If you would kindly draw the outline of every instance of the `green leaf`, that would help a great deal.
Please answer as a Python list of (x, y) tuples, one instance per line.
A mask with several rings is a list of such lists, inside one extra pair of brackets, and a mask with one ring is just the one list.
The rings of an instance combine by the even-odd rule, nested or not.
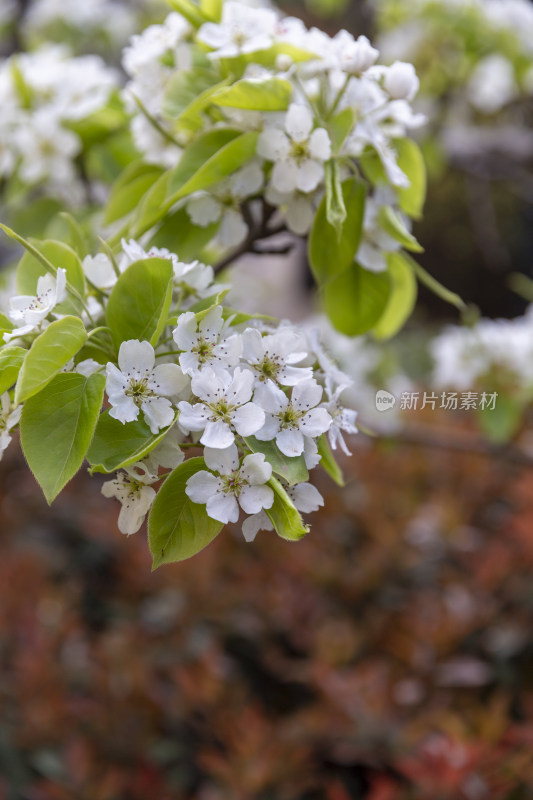
[(146, 193), (163, 173), (162, 167), (138, 161), (129, 165), (123, 172), (113, 186), (104, 214), (104, 225), (108, 225), (130, 214), (137, 206)]
[(219, 222), (203, 227), (193, 224), (185, 208), (181, 208), (167, 215), (150, 241), (149, 247), (167, 248), (172, 252), (178, 254), (181, 261), (191, 261), (198, 257), (203, 249), (214, 237), (219, 227)]
[(398, 190), (399, 202), (401, 210), (411, 217), (417, 219), (421, 217), (426, 197), (427, 182), (425, 161), (421, 151), (417, 144), (411, 139), (405, 138), (394, 143), (398, 156), (398, 165), (410, 180), (410, 187)]
[(338, 162), (332, 160), (326, 163), (325, 168), (326, 198), (326, 218), (328, 223), (335, 229), (337, 236), (337, 241), (341, 238), (343, 226), (347, 217), (347, 211), (343, 193), (343, 188), (341, 184)]
[(1, 336), (4, 332), (11, 332), (13, 329), (13, 325), (7, 316), (1, 313), (0, 313), (0, 341), (4, 341)]
[(130, 230), (129, 225), (110, 240), (113, 245), (119, 243), (123, 235), (129, 230), (130, 234), (133, 238), (138, 238), (162, 219), (171, 207), (173, 203), (167, 203), (168, 184), (173, 171), (168, 170), (160, 176), (146, 193), (133, 216), (133, 222)]
[(88, 338), (83, 322), (77, 317), (67, 316), (51, 323), (33, 343), (31, 348), (27, 354), (18, 379), (15, 395), (15, 403), (21, 403), (41, 391), (61, 370), (81, 348)]
[(332, 323), (337, 330), (349, 336), (361, 335), (374, 327), (384, 312), (388, 301), (390, 290), (390, 280), (387, 273), (373, 273), (355, 263), (349, 269), (326, 284), (323, 293), (326, 311)]
[(199, 28), (201, 25), (210, 20), (200, 8), (191, 0), (168, 0), (169, 5), (191, 23), (194, 27)]
[(355, 112), (353, 108), (348, 107), (333, 117), (328, 123), (328, 128), (332, 144), (333, 153), (338, 153), (341, 149), (344, 142), (355, 125)]
[(202, 126), (202, 120), (201, 113), (211, 101), (212, 96), (221, 88), (227, 84), (229, 79), (219, 82), (217, 73), (208, 68), (197, 67), (190, 70), (176, 72), (171, 78), (165, 90), (163, 102), (163, 113), (165, 117), (175, 120), (192, 131), (197, 130)]
[(152, 451), (164, 438), (170, 428), (166, 428), (156, 435), (152, 434), (149, 427), (143, 420), (139, 420), (124, 424), (110, 416), (108, 409), (100, 415), (91, 445), (86, 457), (91, 465), (91, 473), (110, 473), (138, 462)]
[(117, 349), (123, 341), (133, 339), (146, 340), (155, 346), (165, 326), (172, 299), (173, 279), (173, 271), (170, 259), (148, 258), (133, 263), (122, 273), (111, 291), (106, 310), (107, 323), (112, 332), (113, 340)]
[(212, 102), (219, 106), (261, 111), (282, 111), (288, 108), (292, 93), (292, 85), (286, 80), (281, 78), (273, 77), (264, 79), (243, 79), (238, 81), (231, 86), (219, 89), (212, 98)]
[(339, 239), (335, 230), (327, 221), (327, 199), (323, 199), (318, 209), (309, 237), (308, 252), (311, 268), (318, 283), (323, 284), (332, 278), (348, 269), (353, 263), (361, 238), (365, 199), (365, 185), (352, 178), (342, 183), (342, 193), (347, 216)]
[(412, 267), (415, 274), (419, 281), (440, 298), (446, 302), (454, 306), (460, 311), (464, 311), (468, 308), (459, 295), (449, 290), (432, 276), (419, 264), (407, 254), (404, 254), (404, 258), (406, 258)]
[(496, 445), (502, 445), (509, 441), (518, 431), (523, 420), (525, 410), (524, 405), (516, 398), (499, 394), (496, 401), (494, 409), (478, 409), (477, 413), (478, 417), (478, 421), (483, 432), (492, 443)]
[(301, 539), (305, 534), (309, 532), (309, 527), (304, 524), (300, 514), (279, 481), (272, 477), (268, 484), (274, 490), (274, 502), (272, 507), (265, 510), (279, 536), (284, 539), (294, 541)]
[[(203, 141), (199, 140), (191, 145), (184, 151), (180, 163), (170, 178), (168, 188), (172, 198), (166, 200), (172, 204), (178, 200), (190, 194), (207, 188), (217, 183), (243, 166), (255, 153), (258, 134), (254, 132), (249, 132), (234, 137), (232, 132), (215, 130), (205, 135)], [(209, 151), (217, 139), (221, 143), (216, 149), (214, 153), (205, 160), (200, 153)], [(197, 169), (191, 174), (192, 165), (198, 165)], [(227, 139), (231, 133), (231, 140)]]
[(248, 437), (244, 439), (246, 444), (253, 453), (262, 453), (273, 468), (273, 472), (282, 477), (289, 485), (293, 485), (308, 480), (309, 475), (303, 455), (296, 457), (288, 457), (284, 455), (273, 441), (261, 441), (253, 437)]
[(184, 560), (191, 557), (203, 549), (216, 537), (223, 527), (222, 523), (208, 517), (204, 505), (193, 503), (185, 493), (186, 484), (190, 477), (206, 467), (203, 458), (191, 458), (180, 465), (170, 474), (157, 494), (148, 519), (148, 540), (153, 559), (153, 570), (163, 564)]
[(320, 465), (339, 487), (343, 487), (346, 485), (342, 471), (334, 457), (325, 434), (324, 434), (317, 439), (318, 452), (321, 457)]
[(104, 375), (94, 374), (88, 378), (78, 374), (58, 374), (40, 393), (28, 399), (23, 407), (20, 426), (22, 448), (29, 466), (50, 503), (80, 468), (91, 441), (102, 403), (105, 381)]
[(78, 256), (81, 260), (87, 253), (87, 244), (85, 235), (81, 226), (77, 220), (69, 212), (61, 211), (50, 222), (46, 229), (46, 235), (48, 239), (52, 239), (68, 245)]
[(390, 206), (383, 206), (379, 213), (379, 221), (383, 229), (394, 239), (402, 245), (406, 249), (415, 252), (423, 252), (423, 249), (416, 239), (405, 227), (401, 219)]
[(373, 331), (374, 336), (379, 339), (388, 339), (397, 333), (402, 327), (413, 311), (417, 296), (417, 282), (410, 262), (400, 253), (390, 253), (387, 259), (388, 271), (391, 282), (391, 290), (386, 308)]
[(219, 22), (221, 18), (223, 5), (223, 0), (201, 0), (200, 7), (202, 12), (209, 18), (215, 21), (215, 22)]
[(16, 381), (26, 355), (28, 351), (19, 347), (8, 345), (0, 349), (0, 395), (12, 387)]

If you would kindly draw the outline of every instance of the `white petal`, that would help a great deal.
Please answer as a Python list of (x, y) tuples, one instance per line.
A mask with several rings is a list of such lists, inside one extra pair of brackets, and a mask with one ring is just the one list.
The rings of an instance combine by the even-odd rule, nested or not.
[(277, 161), (281, 159), (285, 159), (289, 154), (290, 150), (290, 142), (288, 138), (281, 129), (272, 127), (273, 128), (266, 128), (259, 136), (257, 144), (257, 153), (264, 158), (270, 161)]
[(305, 435), (314, 438), (320, 435), (328, 430), (332, 421), (331, 417), (325, 408), (313, 408), (304, 416), (300, 423), (300, 429)]
[(244, 241), (248, 233), (248, 228), (240, 212), (234, 209), (228, 208), (224, 212), (219, 230), (219, 236), (221, 244), (228, 247), (235, 247)]
[(189, 350), (195, 346), (198, 340), (197, 323), (196, 315), (192, 312), (185, 312), (178, 317), (177, 324), (173, 331), (173, 338), (179, 349), (184, 350)]
[(238, 499), (240, 505), (245, 512), (249, 514), (254, 514), (259, 512), (263, 509), (272, 507), (274, 500), (274, 494), (272, 489), (268, 486), (264, 485), (258, 486), (247, 486), (242, 489)]
[(303, 513), (310, 513), (318, 510), (319, 507), (324, 505), (324, 501), (322, 496), (315, 486), (306, 482), (288, 488), (287, 491), (294, 504), (299, 511)]
[(238, 434), (244, 437), (251, 436), (261, 429), (265, 421), (265, 413), (263, 409), (254, 403), (250, 402), (240, 407), (230, 414), (231, 420)]
[(314, 407), (321, 402), (323, 394), (323, 388), (314, 379), (300, 383), (294, 387), (291, 397), (291, 402), (294, 408), (301, 411), (307, 410)]
[(259, 485), (267, 483), (270, 479), (272, 475), (272, 467), (270, 463), (265, 460), (264, 454), (260, 453), (248, 455), (244, 458), (239, 475), (251, 485)]
[(247, 542), (252, 542), (255, 538), (259, 530), (267, 530), (272, 531), (274, 528), (272, 523), (267, 515), (263, 512), (260, 512), (245, 519), (242, 526), (243, 536)]
[(219, 201), (213, 196), (206, 194), (192, 199), (187, 203), (186, 210), (194, 224), (202, 227), (206, 227), (218, 221), (222, 214), (223, 208)]
[(261, 334), (257, 329), (248, 328), (243, 332), (242, 337), (243, 349), (242, 354), (244, 359), (252, 363), (258, 363), (263, 359), (265, 351)]
[(155, 367), (153, 371), (153, 377), (149, 380), (148, 384), (151, 389), (161, 395), (169, 396), (180, 393), (188, 384), (188, 379), (177, 365), (172, 363), (164, 363)]
[(229, 522), (237, 522), (239, 515), (239, 507), (236, 499), (233, 494), (227, 494), (220, 491), (211, 496), (207, 502), (206, 507), (207, 512), (210, 517), (219, 521), (225, 524)]
[(327, 132), (324, 128), (320, 128), (312, 132), (309, 142), (309, 152), (312, 157), (318, 160), (325, 161), (329, 160), (331, 157), (331, 142)]
[(181, 401), (178, 405), (179, 413), (179, 424), (185, 431), (202, 431), (210, 418), (210, 411), (204, 404), (200, 403), (193, 405), (186, 401)]
[(284, 392), (271, 381), (259, 385), (256, 390), (254, 396), (254, 402), (258, 403), (266, 412), (276, 415), (284, 411), (287, 407), (289, 402)]
[(128, 384), (127, 380), (120, 370), (112, 363), (108, 362), (106, 366), (106, 393), (110, 396), (123, 395)]
[(223, 311), (222, 306), (216, 306), (209, 311), (199, 324), (198, 329), (201, 336), (208, 341), (216, 341), (222, 330), (224, 322), (222, 315)]
[(222, 449), (228, 448), (234, 443), (235, 437), (228, 424), (219, 420), (215, 421), (216, 422), (208, 421), (203, 434), (200, 440), (201, 443), (208, 447)]
[(136, 420), (139, 414), (139, 409), (134, 402), (132, 398), (124, 396), (110, 408), (109, 413), (111, 417), (116, 419), (124, 424)]
[(323, 179), (324, 175), (324, 167), (316, 161), (308, 159), (299, 164), (296, 181), (296, 186), (300, 191), (308, 193), (315, 190)]
[(189, 478), (186, 485), (185, 493), (192, 502), (205, 504), (214, 494), (222, 488), (222, 481), (209, 472), (203, 470), (196, 473)]
[(280, 421), (278, 417), (270, 414), (266, 414), (265, 422), (261, 429), (254, 434), (256, 438), (262, 441), (271, 441), (276, 437), (280, 429)]
[(148, 372), (153, 369), (155, 361), (155, 355), (153, 347), (148, 341), (129, 340), (122, 343), (119, 350), (118, 361), (120, 369), (123, 373)]
[(156, 495), (155, 490), (149, 486), (145, 486), (135, 495), (125, 501), (121, 509), (118, 520), (118, 526), (120, 531), (126, 535), (130, 535), (138, 531), (141, 526), (148, 511)]
[(299, 172), (299, 168), (297, 162), (291, 158), (287, 158), (276, 162), (271, 173), (271, 178), (272, 186), (279, 192), (288, 194), (294, 191), (297, 187)]
[(280, 431), (276, 438), (276, 442), (281, 452), (289, 457), (293, 457), (301, 455), (304, 450), (304, 436), (299, 430), (289, 429), (285, 429)]
[(204, 449), (204, 459), (208, 468), (225, 475), (231, 475), (239, 466), (239, 457), (237, 447), (233, 444), (225, 449), (206, 447)]
[(172, 423), (174, 419), (174, 410), (169, 400), (161, 397), (152, 397), (142, 401), (141, 408), (152, 433), (157, 434), (161, 428), (166, 427)]
[(310, 110), (307, 106), (300, 105), (293, 103), (288, 109), (285, 120), (285, 128), (290, 137), (297, 142), (301, 142), (308, 139), (313, 126), (313, 116)]

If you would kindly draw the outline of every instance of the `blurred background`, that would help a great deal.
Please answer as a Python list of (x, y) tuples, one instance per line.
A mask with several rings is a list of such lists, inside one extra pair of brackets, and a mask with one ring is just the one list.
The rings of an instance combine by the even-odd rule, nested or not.
[[(352, 396), (365, 432), (352, 439), (353, 456), (342, 461), (347, 487), (339, 489), (323, 474), (319, 488), (326, 501), (307, 538), (294, 545), (262, 531), (252, 545), (230, 526), (195, 559), (151, 572), (145, 532), (126, 539), (115, 526), (119, 507), (100, 496), (101, 478), (79, 474), (49, 509), (14, 443), (0, 465), (0, 800), (434, 800), (526, 800), (533, 797), (533, 447), (530, 406), (533, 395), (533, 271), (533, 5), (527, 0), (309, 0), (283, 9), (333, 33), (341, 27), (370, 36), (387, 64), (396, 59), (415, 62), (422, 84), (417, 106), (430, 120), (418, 134), (428, 167), (428, 195), (424, 217), (414, 231), (425, 249), (420, 263), (470, 305), (462, 320), (455, 309), (422, 289), (415, 315), (398, 339), (386, 344), (339, 337), (316, 315), (307, 323), (321, 327), (328, 348), (355, 380)], [(162, 3), (93, 0), (84, 4), (46, 0), (0, 0), (1, 57), (57, 41), (79, 55), (97, 51), (116, 70), (129, 35), (168, 13)], [(498, 392), (498, 413), (425, 408), (377, 412), (374, 395), (379, 388), (394, 393), (450, 389)], [(58, 208), (57, 186), (22, 187), (3, 177), (3, 214), (24, 234), (41, 235)], [(261, 291), (262, 311), (307, 318), (314, 310), (303, 254), (296, 250), (290, 281), (279, 290), (287, 267), (280, 261)], [(89, 161), (99, 194), (121, 169), (121, 120), (107, 118), (106, 127), (84, 134), (94, 151), (95, 136), (117, 136), (116, 158), (105, 164)], [(259, 269), (253, 265), (248, 292), (258, 292)], [(6, 266), (14, 254), (1, 251)]]

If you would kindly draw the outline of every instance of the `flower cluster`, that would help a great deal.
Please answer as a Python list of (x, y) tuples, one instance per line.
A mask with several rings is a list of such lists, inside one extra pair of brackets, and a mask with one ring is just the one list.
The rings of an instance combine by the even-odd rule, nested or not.
[(94, 55), (72, 58), (63, 46), (45, 46), (32, 53), (16, 54), (0, 64), (0, 102), (2, 109), (0, 120), (0, 177), (5, 179), (16, 178), (23, 186), (44, 188), (47, 193), (77, 204), (84, 196), (83, 181), (76, 168), (75, 162), (82, 149), (82, 140), (76, 129), (77, 125), (105, 106), (118, 84), (117, 76), (99, 57)]
[[(207, 21), (196, 29), (177, 13), (172, 13), (163, 24), (150, 26), (124, 50), (123, 65), (130, 79), (123, 94), (134, 115), (131, 126), (136, 144), (147, 162), (170, 168), (178, 166), (189, 143), (208, 131), (230, 127), (234, 131), (258, 133), (253, 158), (228, 178), (187, 198), (185, 207), (194, 226), (218, 225), (218, 243), (224, 247), (240, 246), (262, 213), (260, 200), (263, 196), (279, 223), (300, 236), (309, 233), (319, 205), (327, 190), (327, 168), (334, 161), (338, 166), (341, 180), (348, 178), (358, 162), (364, 165), (373, 154), (380, 165), (370, 173), (376, 184), (376, 198), (371, 192), (358, 263), (376, 272), (385, 269), (388, 238), (382, 222), (374, 212), (384, 204), (399, 212), (399, 193), (409, 187), (411, 180), (401, 167), (396, 142), (425, 121), (423, 115), (413, 113), (411, 103), (418, 89), (419, 81), (411, 64), (397, 61), (388, 67), (376, 64), (379, 53), (364, 35), (355, 38), (344, 29), (332, 37), (291, 17), (283, 17), (276, 11), (230, 0), (224, 4), (220, 22)], [(228, 79), (237, 76), (242, 96), (227, 94)], [(260, 97), (270, 91), (274, 98), (265, 104)]]

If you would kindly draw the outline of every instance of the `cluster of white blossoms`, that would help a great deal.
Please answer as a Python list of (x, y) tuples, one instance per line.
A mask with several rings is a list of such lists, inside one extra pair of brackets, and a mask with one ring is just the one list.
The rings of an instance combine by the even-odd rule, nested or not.
[(0, 64), (0, 178), (16, 178), (23, 186), (43, 188), (47, 193), (75, 203), (84, 197), (83, 182), (76, 169), (75, 160), (82, 151), (82, 141), (75, 129), (77, 123), (84, 120), (105, 106), (118, 84), (117, 75), (96, 55), (73, 58), (63, 46), (46, 46), (34, 52), (13, 55)]
[[(333, 158), (340, 166), (341, 178), (348, 178), (359, 160), (370, 152), (377, 155), (382, 173), (382, 188), (390, 188), (386, 203), (398, 211), (398, 192), (411, 184), (399, 165), (395, 141), (406, 136), (407, 131), (424, 123), (424, 115), (413, 113), (411, 103), (420, 85), (412, 64), (396, 62), (389, 66), (377, 65), (379, 53), (364, 35), (355, 38), (344, 29), (332, 37), (315, 28), (308, 29), (299, 19), (281, 16), (278, 11), (229, 0), (224, 4), (220, 22), (205, 22), (197, 30), (177, 13), (172, 13), (163, 24), (150, 26), (124, 50), (123, 65), (130, 79), (123, 92), (134, 115), (131, 125), (136, 145), (146, 161), (168, 168), (178, 165), (184, 148), (197, 135), (219, 128), (258, 133), (255, 155), (243, 168), (219, 183), (189, 197), (184, 204), (194, 225), (203, 226), (219, 223), (218, 242), (225, 247), (236, 247), (245, 240), (252, 224), (260, 217), (263, 197), (289, 231), (305, 236), (309, 231), (326, 188), (326, 166)], [(217, 91), (223, 92), (235, 61), (247, 86), (268, 92), (274, 79), (278, 82), (272, 91), (284, 92), (286, 110), (260, 111), (227, 103), (217, 104)], [(384, 256), (378, 242), (386, 235), (376, 215), (370, 209), (363, 236), (363, 265), (374, 270), (384, 269)], [(179, 116), (194, 96), (190, 86), (197, 86), (199, 108), (186, 119)], [(383, 192), (374, 200), (370, 193), (370, 206), (383, 203)], [(205, 84), (193, 83), (198, 73), (204, 76)], [(273, 107), (285, 108), (274, 95)]]
[[(102, 44), (121, 46), (125, 44), (137, 27), (137, 15), (135, 7), (119, 0), (93, 0), (89, 3), (81, 3), (77, 0), (33, 0), (24, 15), (23, 24), (24, 35), (31, 40), (36, 39), (41, 40), (43, 35), (54, 34), (55, 28), (64, 36), (65, 28), (73, 33), (74, 38), (91, 39), (93, 47), (98, 50)], [(96, 35), (100, 40), (95, 40)]]
[(510, 396), (521, 397), (530, 397), (533, 390), (533, 309), (529, 308), (525, 315), (511, 319), (482, 319), (472, 327), (450, 326), (432, 341), (430, 350), (434, 361), (433, 382), (435, 386), (463, 390), (479, 388), (494, 387)]
[[(187, 481), (186, 493), (192, 502), (206, 505), (207, 515), (222, 523), (237, 522), (240, 508), (247, 515), (243, 522), (243, 531), (249, 541), (260, 528), (273, 528), (265, 512), (273, 506), (274, 494), (268, 483), (273, 474), (268, 448), (261, 452), (265, 445), (274, 446), (279, 458), (299, 458), (307, 471), (320, 463), (317, 441), (326, 434), (331, 448), (349, 452), (343, 435), (356, 433), (356, 412), (341, 405), (341, 396), (352, 380), (339, 370), (312, 343), (313, 337), (288, 324), (271, 325), (257, 320), (243, 322), (217, 304), (204, 313), (182, 312), (172, 332), (172, 343), (154, 348), (146, 341), (131, 340), (121, 343), (117, 365), (108, 362), (106, 388), (111, 416), (126, 425), (143, 418), (154, 435), (169, 427), (163, 442), (166, 446), (164, 453), (158, 447), (149, 454), (149, 464), (142, 460), (104, 485), (104, 495), (117, 497), (123, 505), (118, 527), (127, 535), (138, 530), (156, 494), (151, 486), (162, 478), (157, 467), (177, 466), (184, 459), (183, 446), (202, 448), (207, 469), (197, 472)], [(305, 480), (295, 486), (286, 486), (289, 497), (296, 496), (296, 508), (307, 513), (323, 505), (320, 493)]]

